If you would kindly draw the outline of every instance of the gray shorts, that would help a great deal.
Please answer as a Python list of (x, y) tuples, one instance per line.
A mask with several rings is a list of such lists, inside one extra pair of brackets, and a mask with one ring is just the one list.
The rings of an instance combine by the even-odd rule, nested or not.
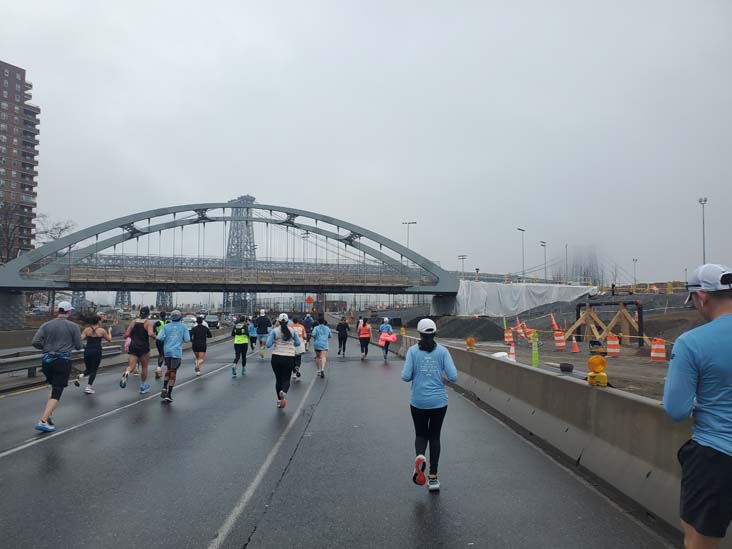
[(165, 357), (164, 362), (165, 360), (165, 364), (168, 369), (176, 370), (180, 367), (182, 358)]

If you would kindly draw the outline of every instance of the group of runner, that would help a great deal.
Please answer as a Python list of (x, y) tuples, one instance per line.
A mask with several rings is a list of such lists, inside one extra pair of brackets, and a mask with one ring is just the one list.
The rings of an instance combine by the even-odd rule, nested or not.
[[(435, 343), (436, 326), (432, 320), (426, 319), (419, 322), (420, 343), (409, 349), (401, 376), (404, 381), (411, 382), (410, 408), (415, 430), (415, 458), (413, 480), (417, 485), (427, 484), (430, 490), (439, 490), (437, 471), (440, 454), (440, 432), (447, 408), (447, 396), (443, 377), (456, 382), (457, 371), (446, 349)], [(247, 348), (254, 351), (256, 342), (260, 343), (260, 359), (264, 359), (264, 348), (271, 349), (271, 365), (275, 378), (276, 408), (285, 409), (291, 379), (299, 380), (302, 357), (311, 344), (315, 352), (316, 376), (325, 379), (329, 341), (334, 336), (324, 316), (315, 320), (308, 314), (300, 324), (298, 317), (290, 319), (286, 313), (280, 314), (274, 325), (262, 309), (256, 319), (242, 317), (235, 321), (231, 334), (234, 345), (232, 377), (236, 378), (238, 365), (241, 360), (241, 374), (246, 375)], [(130, 374), (140, 364), (140, 395), (150, 391), (147, 375), (150, 351), (150, 339), (154, 339), (160, 352), (156, 374), (157, 379), (164, 364), (163, 388), (160, 395), (164, 402), (170, 403), (181, 363), (184, 343), (192, 342), (196, 374), (201, 376), (201, 366), (205, 358), (207, 339), (213, 335), (200, 317), (190, 331), (182, 322), (182, 313), (176, 310), (154, 322), (149, 318), (149, 307), (142, 307), (138, 318), (131, 321), (124, 334), (128, 341), (129, 359), (119, 384), (125, 389)], [(57, 318), (44, 324), (33, 337), (33, 345), (43, 350), (42, 368), (51, 391), (36, 429), (45, 432), (56, 431), (52, 417), (70, 377), (72, 349), (82, 349), (82, 340), (87, 340), (84, 355), (86, 370), (76, 378), (75, 383), (79, 387), (81, 379), (87, 379), (86, 394), (94, 394), (93, 384), (102, 356), (101, 340), (111, 341), (111, 334), (104, 329), (98, 316), (93, 317), (89, 326), (82, 332), (77, 324), (68, 319), (73, 308), (69, 302), (60, 302)], [(362, 360), (367, 356), (371, 329), (368, 319), (359, 319), (357, 332), (361, 340)], [(347, 338), (350, 329), (344, 316), (336, 328), (339, 338), (338, 355), (345, 356)], [(380, 334), (392, 334), (393, 330), (386, 317), (379, 329)], [(429, 476), (424, 475), (427, 461), (425, 454), (429, 446), (430, 453)], [(384, 347), (384, 358), (387, 359), (388, 343)]]

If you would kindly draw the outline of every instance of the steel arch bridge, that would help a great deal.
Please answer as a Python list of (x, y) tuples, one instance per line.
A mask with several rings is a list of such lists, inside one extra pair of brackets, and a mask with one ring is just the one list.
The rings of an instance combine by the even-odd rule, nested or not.
[[(367, 229), (339, 219), (313, 212), (280, 206), (233, 201), (182, 205), (145, 211), (117, 218), (81, 230), (33, 250), (0, 267), (0, 292), (49, 289), (76, 290), (193, 291), (260, 292), (388, 293), (456, 295), (459, 283), (457, 277), (432, 261), (392, 240)], [(237, 221), (265, 224), (268, 235), (273, 227), (293, 238), (292, 257), (289, 256), (289, 240), (285, 258), (246, 259), (232, 260), (226, 257), (176, 256), (174, 240), (172, 257), (149, 253), (151, 237), (169, 231), (175, 236), (179, 227), (182, 240), (184, 227), (199, 226), (204, 228), (211, 223), (224, 224), (223, 241), (226, 240), (226, 224)], [(304, 254), (297, 256), (294, 241), (296, 237), (316, 245), (315, 262)], [(136, 241), (138, 250), (135, 255), (115, 252), (128, 241)], [(139, 254), (140, 239), (148, 238), (148, 254)], [(317, 246), (325, 250), (325, 259), (319, 262)], [(246, 215), (233, 215), (234, 208)]]

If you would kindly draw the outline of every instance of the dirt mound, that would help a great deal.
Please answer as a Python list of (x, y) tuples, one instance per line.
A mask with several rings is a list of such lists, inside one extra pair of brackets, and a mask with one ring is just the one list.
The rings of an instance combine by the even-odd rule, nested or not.
[(449, 338), (465, 338), (469, 336), (473, 337), (478, 341), (496, 341), (503, 340), (503, 328), (487, 318), (451, 317), (440, 317), (435, 320), (438, 327), (438, 332), (440, 337)]

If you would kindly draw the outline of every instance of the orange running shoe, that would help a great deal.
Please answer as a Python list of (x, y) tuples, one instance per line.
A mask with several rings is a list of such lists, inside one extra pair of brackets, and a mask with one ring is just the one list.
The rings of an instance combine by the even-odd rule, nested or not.
[(426, 466), (426, 457), (420, 454), (416, 457), (415, 462), (415, 471), (413, 475), (413, 482), (418, 485), (423, 486), (426, 482), (426, 476), (424, 473)]
[(280, 391), (279, 394), (279, 407), (281, 408), (285, 408), (286, 404), (286, 393), (283, 392), (285, 391)]

